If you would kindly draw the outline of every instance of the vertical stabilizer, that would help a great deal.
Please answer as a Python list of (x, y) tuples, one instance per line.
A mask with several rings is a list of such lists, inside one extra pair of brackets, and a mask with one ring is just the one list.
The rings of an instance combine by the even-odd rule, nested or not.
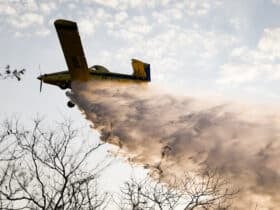
[(150, 64), (148, 64), (136, 59), (132, 59), (133, 75), (134, 76), (138, 79), (150, 81), (151, 80), (150, 73)]

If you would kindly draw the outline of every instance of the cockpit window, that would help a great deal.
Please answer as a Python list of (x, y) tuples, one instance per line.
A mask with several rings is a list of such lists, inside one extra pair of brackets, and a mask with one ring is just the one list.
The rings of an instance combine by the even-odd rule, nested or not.
[(106, 67), (99, 65), (95, 65), (89, 68), (91, 69), (98, 72), (110, 72)]

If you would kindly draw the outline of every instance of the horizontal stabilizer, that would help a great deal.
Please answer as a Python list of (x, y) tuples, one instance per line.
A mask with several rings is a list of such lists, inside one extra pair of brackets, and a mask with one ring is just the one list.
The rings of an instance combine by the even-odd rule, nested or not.
[(66, 20), (56, 20), (54, 23), (60, 42), (65, 58), (72, 80), (87, 80), (89, 74), (87, 62), (84, 53), (82, 46), (81, 41), (78, 30), (77, 24), (74, 22)]
[(136, 59), (132, 59), (133, 75), (134, 76), (139, 79), (144, 80), (150, 81), (151, 80), (150, 75), (150, 64), (148, 64)]

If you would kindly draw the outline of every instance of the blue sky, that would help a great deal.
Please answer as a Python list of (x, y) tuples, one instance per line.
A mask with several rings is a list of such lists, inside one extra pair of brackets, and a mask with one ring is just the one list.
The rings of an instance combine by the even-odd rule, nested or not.
[[(279, 102), (278, 92), (279, 88), (280, 70), (279, 60), (280, 56), (280, 0), (248, 0), (244, 1), (200, 0), (186, 0), (182, 1), (162, 0), (139, 1), (117, 0), (62, 0), (46, 1), (24, 0), (0, 0), (1, 45), (0, 62), (2, 67), (8, 63), (16, 67), (22, 66), (28, 69), (28, 74), (33, 76), (27, 79), (31, 84), (38, 73), (38, 66), (41, 65), (41, 72), (51, 72), (66, 69), (66, 65), (57, 38), (53, 25), (53, 21), (58, 18), (70, 19), (78, 22), (84, 48), (89, 64), (102, 64), (115, 71), (131, 73), (130, 60), (133, 56), (152, 64), (152, 81), (189, 93), (209, 93), (233, 99), (249, 99), (270, 103)], [(59, 93), (52, 93), (47, 96), (50, 100), (55, 97), (61, 97)]]
[(113, 71), (125, 73), (131, 73), (130, 58), (138, 58), (151, 64), (152, 82), (180, 93), (202, 96), (217, 96), (231, 100), (241, 101), (246, 100), (274, 105), (280, 102), (279, 89), (280, 91), (280, 0), (179, 0), (133, 0), (52, 0), (48, 1), (22, 0), (0, 0), (0, 67), (10, 64), (12, 68), (26, 68), (27, 72), (22, 82), (7, 80), (1, 80), (0, 87), (1, 106), (0, 113), (2, 118), (11, 114), (16, 114), (25, 119), (32, 119), (37, 113), (44, 116), (49, 120), (59, 120), (69, 116), (80, 122), (83, 118), (77, 109), (66, 109), (67, 99), (64, 92), (55, 87), (44, 85), (43, 92), (39, 94), (39, 82), (36, 78), (40, 73), (48, 73), (67, 69), (66, 65), (53, 24), (54, 20), (59, 18), (72, 20), (78, 23), (80, 34), (87, 59), (89, 65), (100, 64)]

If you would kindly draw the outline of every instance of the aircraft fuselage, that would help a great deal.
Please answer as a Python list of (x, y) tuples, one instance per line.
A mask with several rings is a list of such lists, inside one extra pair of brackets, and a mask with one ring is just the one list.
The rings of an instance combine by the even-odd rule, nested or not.
[[(102, 72), (96, 70), (90, 69), (89, 70), (89, 80), (111, 80), (123, 82), (131, 81), (136, 82), (148, 82), (149, 80), (132, 75), (130, 75), (118, 73), (108, 72), (110, 71)], [(62, 72), (58, 72), (47, 74), (42, 75), (37, 78), (45, 83), (53, 85), (58, 86), (62, 89), (72, 88), (71, 87), (71, 76), (69, 72), (70, 71), (60, 71)]]

